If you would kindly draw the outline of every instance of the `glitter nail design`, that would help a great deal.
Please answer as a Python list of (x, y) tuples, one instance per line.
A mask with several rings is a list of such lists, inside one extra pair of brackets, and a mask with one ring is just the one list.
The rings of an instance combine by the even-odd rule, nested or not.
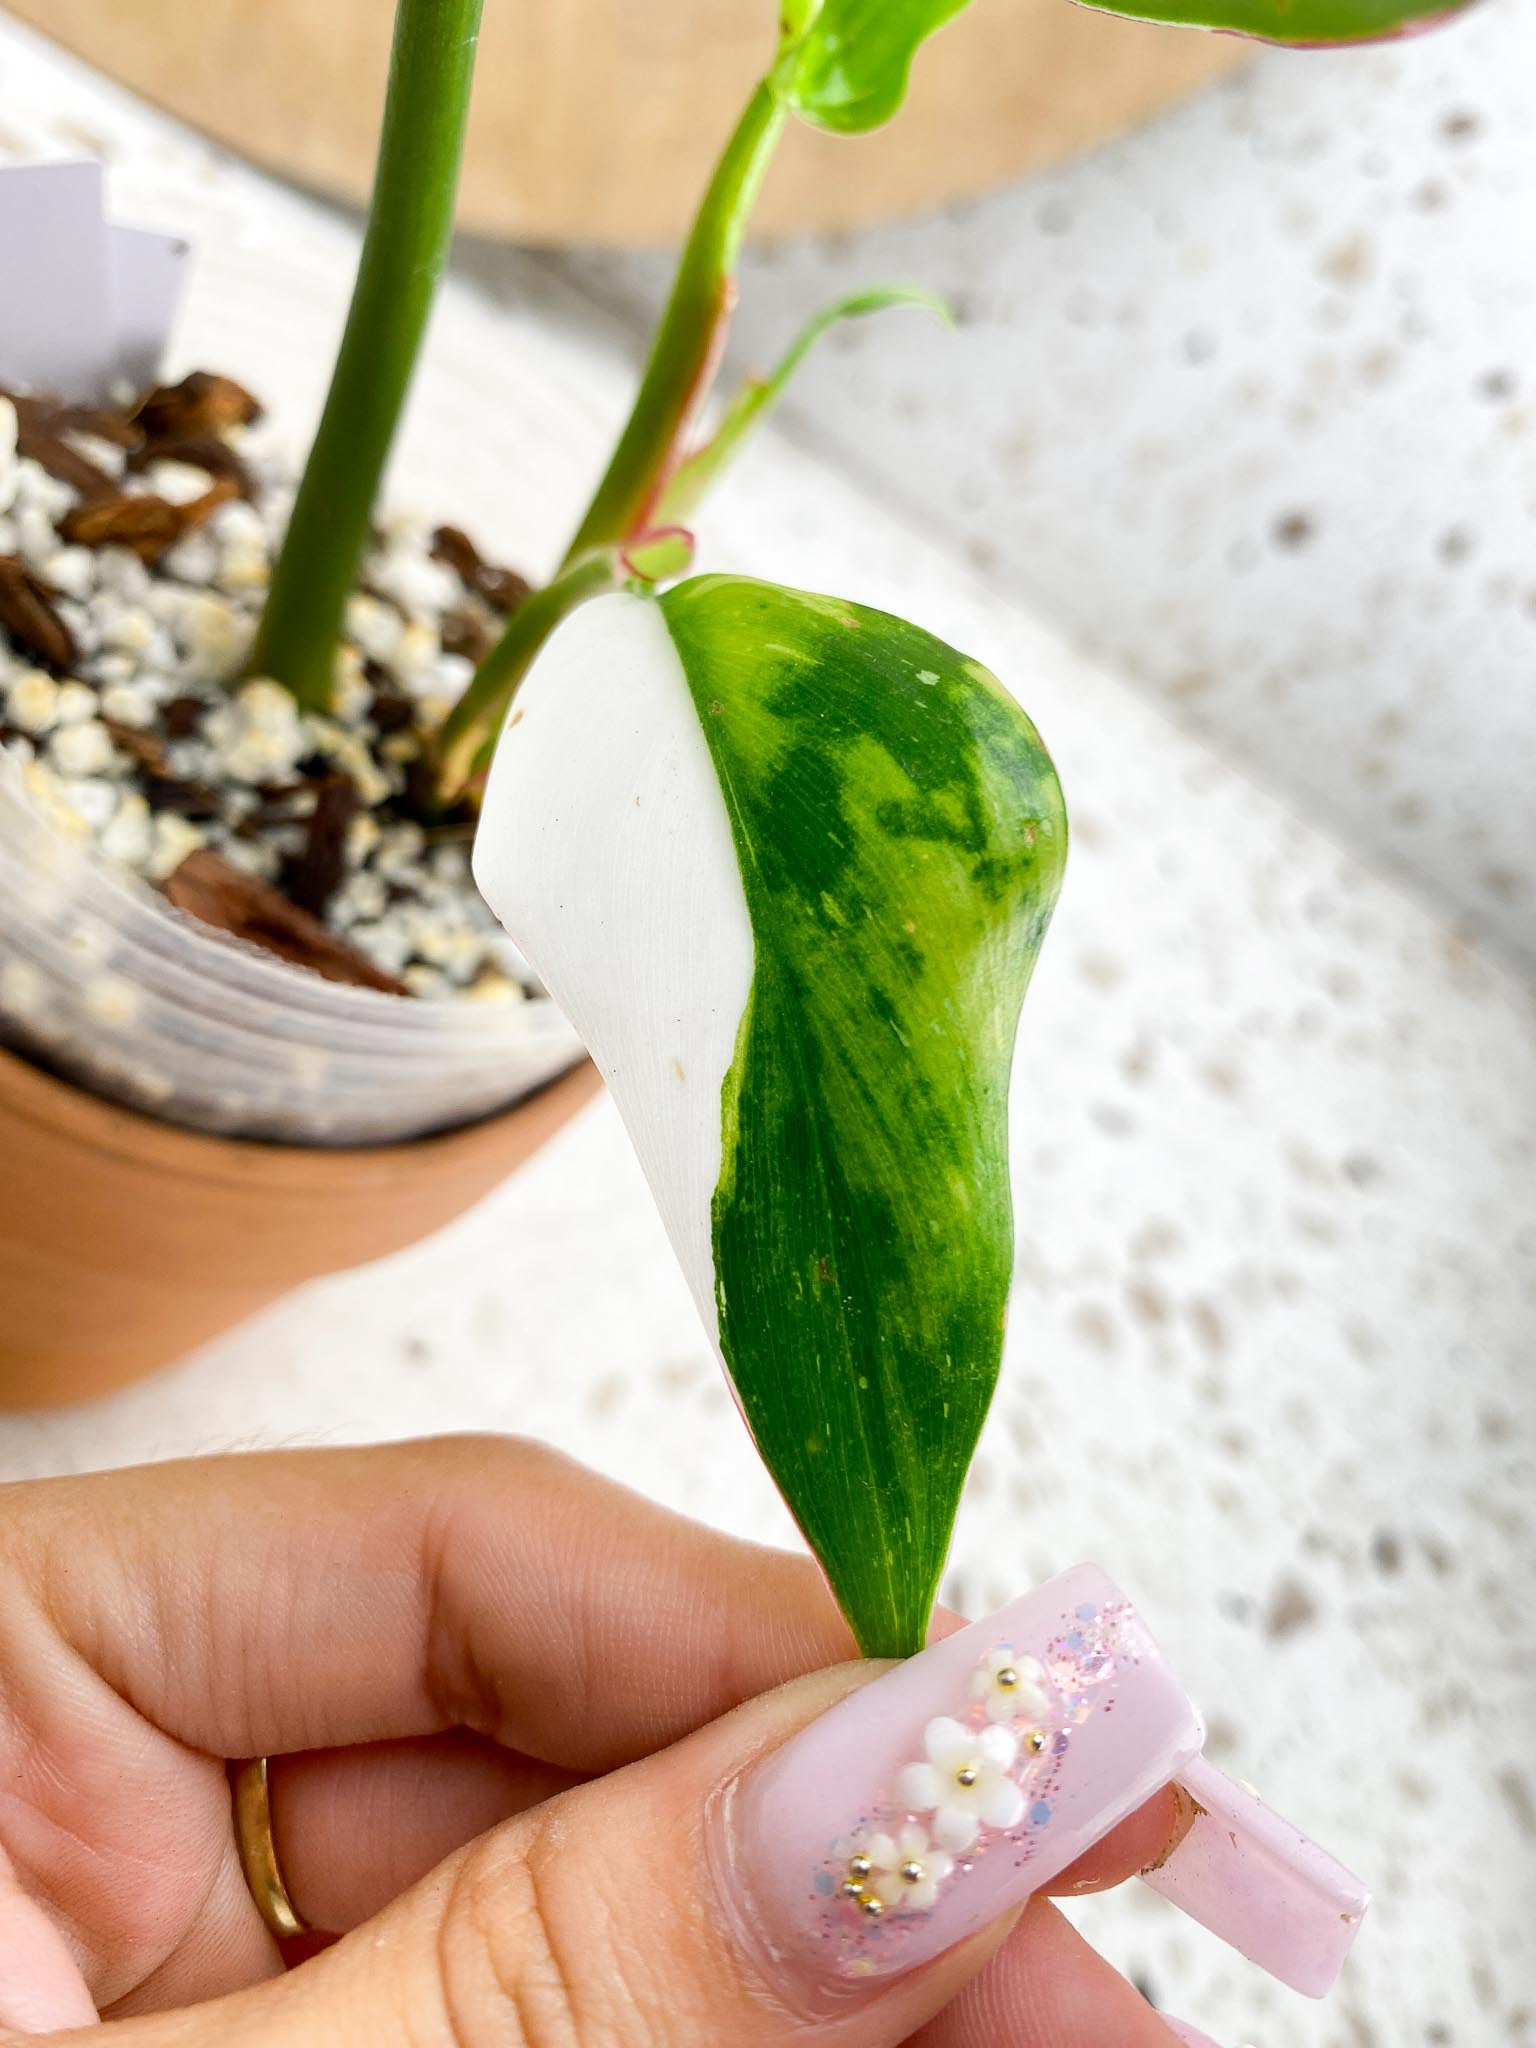
[(1007, 1641), (984, 1651), (954, 1712), (931, 1719), (921, 1733), (921, 1753), (896, 1771), (885, 1794), (851, 1832), (836, 1839), (814, 1881), (847, 1975), (875, 1966), (873, 1945), (897, 1940), (987, 1859), (1006, 1856), (1015, 1868), (1030, 1862), (1052, 1821), (1056, 1788), (1067, 1765), (1075, 1731), (1094, 1714), (1113, 1711), (1116, 1674), (1158, 1653), (1128, 1603), (1080, 1604), (1038, 1657)]
[(731, 1791), (712, 1839), (740, 1934), (785, 1981), (848, 1986), (918, 1968), (1061, 1877), (1086, 1851), (1171, 1785), (1180, 1787), (1183, 1830), (1144, 1876), (1180, 1908), (1291, 1987), (1319, 1997), (1334, 1982), (1369, 1900), (1363, 1884), (1285, 1819), (1203, 1759), (1204, 1722), (1126, 1596), (1094, 1565), (1080, 1565), (849, 1692)]

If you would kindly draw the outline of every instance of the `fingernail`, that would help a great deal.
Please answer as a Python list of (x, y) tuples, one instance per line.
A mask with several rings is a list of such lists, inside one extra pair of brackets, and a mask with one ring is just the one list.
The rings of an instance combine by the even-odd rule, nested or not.
[(1200, 1756), (1179, 1774), (1179, 1783), (1196, 1816), (1170, 1855), (1143, 1878), (1156, 1890), (1284, 1984), (1318, 1998), (1332, 1987), (1369, 1904), (1369, 1892), (1349, 1871), (1268, 1806), (1252, 1787), (1234, 1781)]
[[(916, 1968), (1025, 1901), (1170, 1782), (1185, 1784), (1196, 1819), (1152, 1881), (1197, 1918), (1290, 1983), (1330, 1981), (1364, 1908), (1364, 1890), (1339, 1867), (1201, 1760), (1204, 1723), (1131, 1604), (1098, 1568), (1083, 1565), (925, 1651), (842, 1700), (742, 1782), (726, 1806), (724, 1851), (730, 1895), (749, 1935), (786, 1969), (828, 1985), (880, 1979)], [(1226, 1826), (1238, 1837), (1222, 1856), (1213, 1838)]]
[(1185, 2022), (1176, 2019), (1166, 2014), (1158, 2015), (1179, 2041), (1188, 2044), (1188, 2048), (1219, 2048), (1217, 2044), (1206, 2034)]
[(826, 1980), (857, 1981), (913, 1969), (1026, 1899), (1172, 1779), (1200, 1751), (1203, 1724), (1128, 1602), (1098, 1569), (1081, 1566), (981, 1622), (949, 1637), (853, 1694), (791, 1740), (741, 1792), (734, 1816), (733, 1888), (772, 1949)]

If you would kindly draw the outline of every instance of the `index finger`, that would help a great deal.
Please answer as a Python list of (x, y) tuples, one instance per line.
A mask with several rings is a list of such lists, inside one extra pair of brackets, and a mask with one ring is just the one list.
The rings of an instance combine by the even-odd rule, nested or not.
[(232, 1456), (17, 1486), (0, 1495), (7, 1550), (53, 1633), (150, 1722), (204, 1754), (246, 1756), (335, 1747), (466, 1726), (524, 1754), (580, 1772), (604, 1771), (654, 1750), (786, 1679), (854, 1654), (847, 1628), (811, 1560), (743, 1543), (676, 1516), (532, 1443), (485, 1436), (363, 1448)]

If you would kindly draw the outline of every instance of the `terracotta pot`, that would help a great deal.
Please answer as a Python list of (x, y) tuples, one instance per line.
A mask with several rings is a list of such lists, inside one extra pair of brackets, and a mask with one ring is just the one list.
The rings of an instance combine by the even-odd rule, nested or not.
[[(671, 0), (663, 7), (622, 0), (487, 0), (460, 208), (465, 227), (531, 241), (621, 244), (672, 242), (686, 225), (720, 143), (772, 49), (774, 10), (768, 0)], [(754, 232), (771, 238), (812, 230), (842, 230), (931, 208), (988, 189), (1101, 142), (1244, 61), (1248, 46), (1235, 39), (1120, 20), (1054, 0), (984, 0), (944, 28), (920, 56), (905, 111), (884, 133), (854, 143), (798, 129), (787, 137), (756, 212)], [(393, 8), (378, 0), (56, 0), (7, 0), (10, 10), (170, 111), (260, 162), (356, 201), (370, 183)]]
[(383, 1257), (447, 1224), (503, 1180), (596, 1093), (599, 1077), (586, 1062), (499, 1116), (453, 1132), (396, 1146), (342, 1151), (227, 1140), (161, 1124), (86, 1094), (0, 1049), (0, 1407), (54, 1405), (105, 1393), (162, 1366), (307, 1280)]

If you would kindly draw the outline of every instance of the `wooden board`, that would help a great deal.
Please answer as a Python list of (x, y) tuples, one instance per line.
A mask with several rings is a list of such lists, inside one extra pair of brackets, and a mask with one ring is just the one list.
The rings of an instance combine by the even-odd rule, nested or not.
[[(538, 242), (647, 245), (677, 238), (718, 146), (766, 56), (773, 8), (764, 0), (488, 0), (460, 219), (474, 231)], [(797, 131), (784, 147), (760, 209), (758, 229), (766, 237), (842, 229), (923, 211), (990, 188), (1102, 141), (1241, 62), (1245, 46), (1234, 39), (1117, 21), (1059, 0), (980, 0), (922, 52), (904, 114), (883, 134), (853, 142)], [(393, 8), (387, 0), (80, 0), (10, 0), (11, 11), (124, 83), (255, 160), (332, 194), (363, 197), (370, 173)]]

